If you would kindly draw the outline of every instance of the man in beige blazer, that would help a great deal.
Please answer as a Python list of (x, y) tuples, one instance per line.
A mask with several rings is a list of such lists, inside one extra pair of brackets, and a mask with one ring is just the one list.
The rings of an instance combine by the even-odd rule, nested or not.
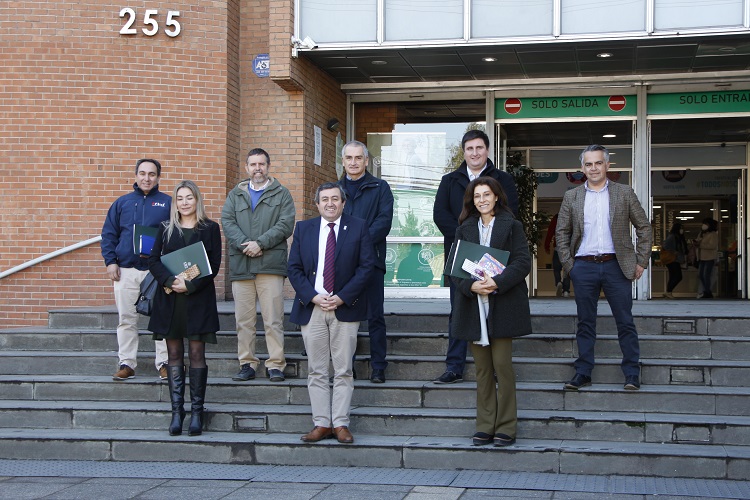
[[(576, 336), (579, 355), (574, 365), (577, 374), (564, 386), (569, 390), (575, 390), (591, 384), (591, 375), (595, 364), (594, 349), (596, 337), (596, 320), (599, 295), (603, 290), (617, 324), (619, 344), (623, 355), (621, 368), (625, 377), (625, 390), (636, 390), (640, 388), (639, 342), (632, 315), (632, 280), (640, 278), (648, 266), (652, 241), (652, 234), (649, 220), (634, 192), (629, 186), (607, 180), (607, 172), (610, 166), (608, 149), (599, 145), (591, 145), (584, 150), (580, 157), (583, 172), (588, 179), (584, 184), (566, 192), (559, 212), (556, 232), (557, 250), (565, 271), (573, 283), (577, 309), (578, 325)], [(631, 225), (635, 227), (637, 240), (634, 248), (631, 233)]]

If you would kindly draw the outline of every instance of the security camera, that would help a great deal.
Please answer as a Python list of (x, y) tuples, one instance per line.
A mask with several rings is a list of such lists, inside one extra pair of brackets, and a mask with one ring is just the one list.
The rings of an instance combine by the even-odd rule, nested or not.
[(309, 49), (314, 49), (318, 47), (318, 45), (310, 36), (306, 36), (302, 41), (300, 46)]
[(298, 57), (298, 53), (300, 49), (312, 50), (318, 47), (318, 45), (311, 37), (307, 36), (302, 40), (294, 36), (291, 37), (292, 57), (294, 58)]

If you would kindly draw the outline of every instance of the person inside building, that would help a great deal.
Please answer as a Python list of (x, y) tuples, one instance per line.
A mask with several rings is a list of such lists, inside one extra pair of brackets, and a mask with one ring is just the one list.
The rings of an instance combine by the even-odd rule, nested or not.
[[(117, 382), (135, 377), (139, 341), (138, 320), (135, 304), (139, 296), (141, 283), (148, 273), (148, 256), (147, 249), (140, 246), (140, 241), (135, 242), (134, 233), (137, 226), (157, 228), (161, 222), (170, 218), (171, 196), (159, 191), (159, 181), (162, 168), (160, 162), (154, 159), (141, 159), (136, 162), (133, 191), (118, 198), (110, 207), (101, 232), (101, 252), (107, 267), (107, 273), (113, 284), (115, 300), (118, 312), (118, 321), (117, 332), (119, 367), (113, 378)], [(161, 379), (167, 379), (167, 350), (164, 341), (156, 341), (155, 346), (155, 365)]]
[[(169, 435), (181, 435), (185, 415), (184, 404), (185, 383), (184, 350), (184, 339), (188, 340), (190, 365), (188, 370), (191, 402), (191, 416), (188, 434), (193, 436), (202, 434), (204, 419), (204, 404), (208, 371), (205, 356), (205, 343), (217, 344), (216, 332), (220, 329), (214, 281), (219, 272), (222, 258), (222, 245), (219, 225), (207, 217), (200, 191), (194, 182), (185, 179), (176, 186), (169, 220), (161, 223), (149, 261), (149, 269), (159, 284), (154, 300), (153, 310), (148, 326), (155, 340), (166, 340), (169, 355), (168, 376), (172, 415), (169, 431)], [(184, 248), (198, 242), (202, 242), (211, 270), (209, 275), (190, 279), (182, 276), (176, 276), (161, 262), (161, 256)]]
[(666, 298), (674, 298), (673, 292), (676, 287), (682, 280), (682, 266), (685, 265), (688, 248), (687, 242), (684, 236), (684, 230), (681, 223), (677, 222), (672, 225), (667, 237), (662, 244), (661, 251), (661, 255), (672, 255), (673, 261), (664, 264), (668, 271), (668, 279), (666, 291), (663, 296)]
[[(353, 443), (354, 439), (349, 429), (351, 400), (354, 386), (352, 369), (359, 325), (367, 316), (367, 287), (376, 262), (367, 224), (364, 220), (343, 214), (347, 195), (339, 183), (323, 183), (316, 191), (314, 199), (321, 217), (298, 222), (295, 229), (289, 257), (288, 277), (296, 293), (290, 317), (293, 323), (299, 324), (308, 358), (308, 391), (311, 404), (314, 428), (300, 439), (305, 442), (314, 442), (334, 437), (341, 443)], [(333, 365), (334, 374), (333, 387), (329, 385), (329, 361)]]
[[(599, 296), (604, 292), (617, 326), (619, 344), (623, 355), (621, 368), (625, 377), (624, 390), (640, 390), (640, 361), (639, 340), (632, 313), (632, 281), (640, 278), (648, 266), (651, 255), (652, 233), (650, 222), (634, 191), (629, 186), (609, 181), (606, 174), (610, 166), (609, 151), (601, 145), (589, 145), (580, 155), (581, 168), (587, 179), (583, 184), (566, 192), (559, 213), (556, 235), (557, 247), (564, 269), (568, 274), (575, 288), (575, 298), (577, 309), (577, 336), (578, 357), (574, 364), (575, 376), (563, 385), (566, 390), (577, 390), (590, 384), (595, 362), (596, 321)], [(631, 224), (635, 229), (637, 240), (634, 248), (631, 235)]]
[[(508, 200), (508, 205), (515, 216), (518, 212), (518, 196), (515, 183), (511, 175), (495, 167), (492, 161), (488, 159), (490, 141), (486, 133), (480, 130), (469, 130), (462, 136), (461, 145), (465, 159), (456, 170), (442, 177), (435, 197), (433, 212), (433, 220), (444, 237), (444, 255), (447, 256), (453, 243), (459, 216), (463, 209), (464, 195), (469, 182), (481, 176), (488, 176), (497, 180), (501, 185)], [(449, 340), (444, 373), (433, 381), (438, 384), (449, 384), (463, 381), (463, 375), (468, 347), (466, 342), (451, 335), (453, 324), (452, 311), (449, 315)], [(449, 283), (451, 308), (454, 300), (455, 287)]]
[(476, 368), (477, 404), (476, 430), (472, 440), (475, 445), (484, 445), (492, 443), (496, 446), (512, 445), (516, 441), (517, 417), (515, 375), (512, 363), (512, 338), (532, 334), (528, 290), (525, 279), (531, 270), (531, 259), (523, 225), (515, 219), (499, 182), (490, 177), (482, 176), (470, 182), (466, 191), (455, 237), (455, 241), (462, 240), (508, 251), (510, 255), (505, 269), (499, 275), (485, 276), (483, 280), (451, 278), (456, 289), (453, 306), (453, 321), (462, 327), (451, 330), (451, 336), (469, 343)]
[(718, 236), (718, 222), (709, 216), (702, 221), (701, 231), (695, 241), (698, 248), (698, 272), (701, 289), (696, 297), (707, 299), (713, 298), (712, 289), (712, 276), (714, 265), (718, 255), (718, 249), (719, 245)]
[(245, 166), (249, 178), (239, 183), (228, 195), (222, 211), (222, 225), (229, 252), (229, 273), (235, 305), (235, 313), (240, 371), (232, 379), (236, 381), (246, 381), (254, 379), (260, 362), (256, 354), (256, 335), (257, 303), (259, 303), (265, 332), (265, 339), (269, 356), (264, 363), (270, 382), (281, 382), (285, 380), (284, 329), (283, 285), (287, 272), (287, 240), (292, 234), (295, 218), (295, 206), (290, 192), (276, 178), (269, 176), (270, 156), (265, 150), (258, 148), (249, 151)]
[(376, 261), (367, 289), (368, 313), (368, 332), (370, 343), (370, 363), (371, 367), (370, 382), (383, 384), (386, 380), (385, 371), (387, 366), (386, 355), (387, 344), (384, 314), (384, 278), (386, 270), (386, 238), (391, 229), (393, 219), (394, 199), (390, 186), (387, 182), (374, 176), (366, 170), (369, 158), (369, 154), (365, 145), (358, 141), (351, 141), (342, 148), (342, 159), (345, 173), (340, 182), (347, 195), (347, 200), (344, 206), (344, 214), (364, 219), (367, 223)]

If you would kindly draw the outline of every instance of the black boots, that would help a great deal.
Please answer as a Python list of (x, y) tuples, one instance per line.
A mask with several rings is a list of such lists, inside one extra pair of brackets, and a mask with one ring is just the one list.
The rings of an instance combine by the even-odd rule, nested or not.
[(172, 412), (172, 419), (169, 428), (169, 434), (172, 436), (181, 435), (182, 431), (183, 421), (185, 417), (184, 403), (185, 381), (185, 369), (183, 365), (178, 366), (167, 366), (169, 388)]
[(200, 368), (191, 368), (189, 370), (191, 401), (191, 418), (188, 435), (191, 436), (202, 435), (203, 425), (204, 403), (208, 371), (208, 367)]

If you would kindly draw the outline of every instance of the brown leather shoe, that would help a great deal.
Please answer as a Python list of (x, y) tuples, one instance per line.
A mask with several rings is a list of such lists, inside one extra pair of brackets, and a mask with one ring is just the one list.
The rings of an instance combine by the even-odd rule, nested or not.
[(135, 377), (135, 373), (133, 369), (129, 366), (122, 364), (124, 365), (120, 365), (120, 369), (113, 375), (113, 380), (120, 381), (129, 379)]
[(324, 439), (333, 438), (333, 433), (332, 428), (328, 427), (315, 426), (314, 429), (307, 434), (302, 436), (300, 439), (305, 442), (317, 442)]
[(353, 443), (354, 439), (352, 435), (347, 426), (341, 426), (333, 429), (333, 431), (339, 443), (344, 443), (346, 444)]

